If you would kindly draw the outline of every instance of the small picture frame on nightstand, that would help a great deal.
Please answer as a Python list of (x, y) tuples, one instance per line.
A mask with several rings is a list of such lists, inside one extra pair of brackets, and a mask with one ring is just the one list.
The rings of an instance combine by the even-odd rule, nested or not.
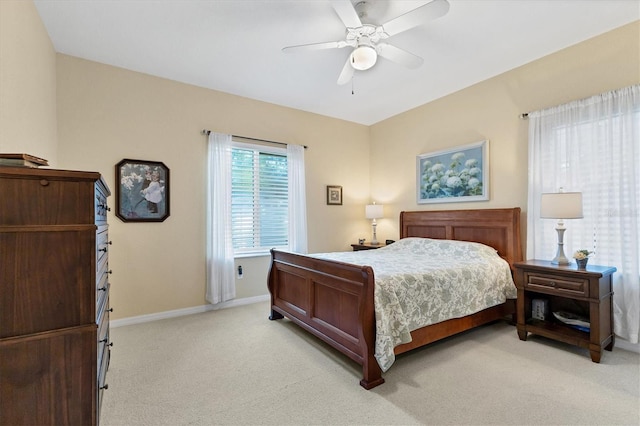
[(544, 321), (548, 319), (549, 309), (548, 300), (544, 299), (534, 299), (531, 301), (532, 307), (532, 312), (531, 314), (532, 318)]

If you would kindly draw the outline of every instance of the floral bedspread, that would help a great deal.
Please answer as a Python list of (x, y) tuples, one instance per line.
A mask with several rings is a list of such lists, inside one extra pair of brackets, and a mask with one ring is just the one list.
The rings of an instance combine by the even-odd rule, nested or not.
[(410, 332), (418, 328), (453, 318), (462, 317), (505, 302), (509, 298), (516, 298), (517, 294), (508, 263), (497, 254), (496, 250), (483, 244), (458, 241), (421, 238), (406, 238), (376, 250), (312, 254), (308, 256), (360, 265), (367, 265), (373, 267), (375, 279), (375, 299), (376, 333), (375, 356), (383, 372), (387, 371), (395, 360), (394, 347), (411, 341)]

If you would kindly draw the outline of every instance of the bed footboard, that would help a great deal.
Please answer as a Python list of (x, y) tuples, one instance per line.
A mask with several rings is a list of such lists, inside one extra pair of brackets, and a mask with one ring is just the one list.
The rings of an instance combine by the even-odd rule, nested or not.
[(271, 296), (271, 320), (287, 318), (360, 364), (363, 369), (363, 377), (360, 383), (366, 390), (384, 383), (379, 365), (374, 357), (375, 336), (374, 289), (374, 277), (372, 268), (325, 260), (272, 249), (268, 285)]

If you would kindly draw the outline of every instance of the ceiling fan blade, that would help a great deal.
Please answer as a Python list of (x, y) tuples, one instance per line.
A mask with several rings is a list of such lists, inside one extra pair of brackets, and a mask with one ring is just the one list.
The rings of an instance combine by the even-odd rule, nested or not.
[(400, 33), (445, 15), (448, 11), (450, 6), (448, 0), (433, 0), (433, 1), (406, 13), (382, 25), (382, 27), (386, 33), (390, 36)]
[(337, 81), (338, 86), (339, 85), (343, 85), (348, 83), (352, 78), (354, 74), (355, 70), (350, 63), (351, 55), (349, 55)]
[(379, 55), (384, 58), (400, 64), (412, 69), (420, 67), (424, 61), (422, 58), (404, 50), (386, 43), (380, 43), (376, 45), (376, 50)]
[(345, 41), (336, 41), (334, 42), (326, 42), (309, 44), (290, 46), (282, 48), (282, 52), (289, 53), (299, 51), (320, 50), (325, 49), (342, 48), (350, 45)]
[(334, 9), (344, 24), (348, 28), (357, 28), (362, 26), (361, 21), (353, 5), (350, 0), (332, 0), (331, 3)]

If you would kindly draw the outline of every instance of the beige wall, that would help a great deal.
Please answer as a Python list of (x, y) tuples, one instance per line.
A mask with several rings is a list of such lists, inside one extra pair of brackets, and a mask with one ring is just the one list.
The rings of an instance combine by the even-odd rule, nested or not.
[(0, 5), (0, 153), (27, 153), (49, 160), (49, 164), (55, 165), (57, 160), (56, 103), (56, 55), (45, 28), (32, 1), (12, 0), (1, 0)]
[[(520, 114), (588, 97), (599, 93), (640, 83), (640, 22), (636, 22), (533, 62), (440, 99), (371, 126), (371, 183), (372, 197), (384, 203), (387, 217), (379, 222), (379, 235), (385, 238), (398, 238), (398, 213), (403, 210), (426, 210), (521, 207), (523, 211), (523, 232), (527, 205), (527, 161), (528, 121), (519, 118)], [(490, 201), (463, 203), (416, 204), (416, 155), (467, 144), (486, 139), (490, 140)]]
[[(115, 164), (124, 158), (163, 161), (170, 170), (171, 215), (164, 223), (124, 223), (111, 212), (110, 218), (110, 239), (114, 242), (111, 254), (113, 319), (204, 305), (205, 288), (205, 186), (206, 138), (200, 132), (204, 129), (278, 141), (308, 145), (305, 156), (310, 251), (346, 250), (368, 226), (362, 215), (369, 196), (369, 131), (368, 127), (230, 95), (59, 54), (57, 74), (60, 167), (100, 171), (115, 191)], [(242, 264), (245, 277), (237, 281), (239, 298), (267, 294), (266, 281), (268, 258), (240, 258), (236, 263)], [(325, 186), (332, 184), (344, 185), (344, 206), (326, 206)], [(109, 202), (115, 211), (115, 196)]]
[[(171, 171), (171, 216), (163, 223), (124, 223), (110, 213), (112, 291), (113, 319), (204, 305), (205, 258), (204, 254), (205, 138), (199, 133), (203, 129), (306, 145), (309, 251), (347, 250), (358, 237), (370, 237), (370, 225), (363, 217), (363, 206), (373, 200), (386, 204), (385, 219), (380, 220), (378, 239), (397, 238), (397, 217), (401, 210), (519, 206), (526, 210), (527, 147), (527, 122), (519, 119), (518, 114), (640, 82), (640, 26), (637, 22), (565, 50), (377, 124), (367, 127), (157, 78), (72, 57), (54, 54), (51, 44), (31, 2), (1, 0), (0, 13), (0, 151), (28, 152), (48, 159), (55, 167), (100, 171), (114, 190), (115, 164), (124, 158), (164, 161)], [(485, 139), (490, 139), (491, 201), (457, 204), (417, 205), (415, 199), (415, 155)], [(238, 298), (266, 294), (267, 258), (239, 259), (246, 277), (238, 282)], [(344, 206), (325, 205), (325, 185), (344, 185)]]

